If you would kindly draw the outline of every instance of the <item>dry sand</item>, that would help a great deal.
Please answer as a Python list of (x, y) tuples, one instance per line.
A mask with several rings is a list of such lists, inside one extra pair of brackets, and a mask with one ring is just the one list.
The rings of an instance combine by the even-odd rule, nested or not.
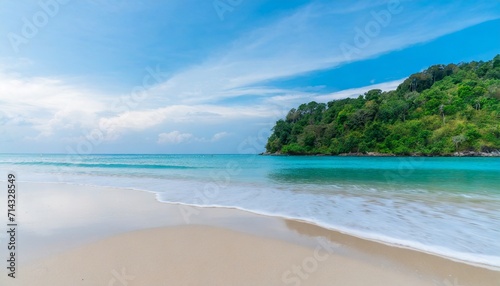
[(220, 228), (200, 226), (182, 226), (144, 230), (120, 235), (87, 245), (41, 262), (24, 270), (20, 280), (26, 285), (191, 285), (433, 285), (419, 280), (418, 277), (358, 259), (342, 257), (323, 249), (316, 250), (286, 242), (254, 236)]
[(186, 221), (186, 208), (157, 202), (152, 194), (129, 190), (48, 184), (24, 184), (20, 189), (22, 218), (19, 226), (24, 232), (19, 244), (22, 261), (18, 266), (16, 279), (6, 278), (5, 269), (0, 278), (0, 285), (65, 285), (122, 285), (126, 286), (143, 285), (365, 285), (432, 285), (455, 286), (478, 285), (500, 285), (500, 272), (476, 267), (427, 254), (368, 241), (301, 222), (257, 215), (236, 210), (218, 209), (187, 209), (193, 213)]

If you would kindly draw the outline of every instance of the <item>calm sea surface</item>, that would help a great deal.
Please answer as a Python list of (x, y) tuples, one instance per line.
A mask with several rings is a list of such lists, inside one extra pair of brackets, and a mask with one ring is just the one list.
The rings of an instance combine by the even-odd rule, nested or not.
[(78, 156), (56, 155), (5, 155), (0, 155), (0, 169), (5, 176), (10, 171), (16, 172), (20, 181), (51, 182), (124, 187), (155, 192), (159, 201), (201, 206), (231, 207), (259, 213), (304, 220), (332, 229), (362, 237), (410, 247), (467, 261), (500, 267), (500, 158), (387, 158), (355, 157), (284, 157), (245, 155), (100, 155)]

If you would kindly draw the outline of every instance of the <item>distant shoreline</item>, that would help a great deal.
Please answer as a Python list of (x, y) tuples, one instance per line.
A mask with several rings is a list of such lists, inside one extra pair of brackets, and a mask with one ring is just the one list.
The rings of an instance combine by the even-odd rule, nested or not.
[(460, 152), (456, 152), (452, 154), (445, 154), (431, 155), (419, 154), (399, 155), (383, 153), (374, 152), (362, 153), (344, 153), (335, 155), (331, 154), (293, 154), (273, 153), (265, 152), (258, 154), (264, 156), (317, 156), (340, 157), (500, 157), (500, 150), (492, 152), (478, 152), (472, 151)]

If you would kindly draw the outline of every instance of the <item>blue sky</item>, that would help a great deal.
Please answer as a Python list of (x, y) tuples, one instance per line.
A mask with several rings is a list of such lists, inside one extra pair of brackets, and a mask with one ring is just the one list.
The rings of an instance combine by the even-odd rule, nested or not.
[(40, 0), (36, 1), (4, 1), (0, 7), (0, 128), (0, 152), (107, 153), (261, 153), (273, 123), (291, 108), (313, 100), (321, 102), (358, 95), (372, 88), (393, 89), (407, 76), (434, 64), (490, 59), (500, 52), (500, 1), (342, 1), (183, 0), (155, 1), (87, 0)]

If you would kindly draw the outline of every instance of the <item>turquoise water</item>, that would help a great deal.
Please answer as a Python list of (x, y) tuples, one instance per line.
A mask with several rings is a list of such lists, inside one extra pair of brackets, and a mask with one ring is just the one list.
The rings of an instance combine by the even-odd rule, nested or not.
[(332, 229), (362, 237), (413, 248), (479, 264), (500, 267), (500, 158), (389, 158), (355, 157), (284, 157), (245, 155), (98, 155), (78, 156), (56, 155), (0, 155), (0, 168), (5, 175), (9, 171), (15, 171), (21, 181), (54, 182), (123, 187), (155, 192), (159, 201), (190, 205), (237, 208), (259, 213), (304, 220)]

